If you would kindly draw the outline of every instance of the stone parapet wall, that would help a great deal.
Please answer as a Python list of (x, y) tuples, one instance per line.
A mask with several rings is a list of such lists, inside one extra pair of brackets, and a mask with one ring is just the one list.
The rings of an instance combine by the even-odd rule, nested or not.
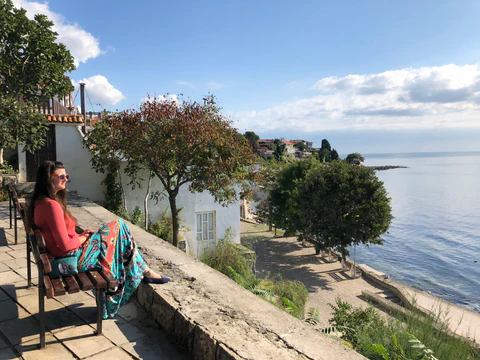
[[(172, 282), (162, 285), (141, 284), (136, 295), (140, 303), (158, 324), (162, 326), (178, 344), (190, 351), (194, 359), (253, 359), (257, 360), (268, 359), (299, 359), (344, 360), (365, 359), (361, 355), (343, 345), (338, 341), (316, 330), (310, 325), (297, 319), (251, 293), (223, 275), (138, 227), (131, 225), (131, 231), (147, 262), (155, 270), (160, 269), (165, 275), (172, 278)], [(94, 228), (103, 223), (114, 220), (116, 216), (92, 202), (77, 200), (70, 203), (77, 208), (76, 215), (80, 225), (85, 228)]]

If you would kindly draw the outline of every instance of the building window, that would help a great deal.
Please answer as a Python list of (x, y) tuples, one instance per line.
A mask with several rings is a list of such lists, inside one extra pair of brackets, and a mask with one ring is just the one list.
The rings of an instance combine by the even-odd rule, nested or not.
[(215, 241), (215, 212), (206, 212), (204, 213), (196, 213), (196, 229), (197, 235), (196, 237), (197, 241)]

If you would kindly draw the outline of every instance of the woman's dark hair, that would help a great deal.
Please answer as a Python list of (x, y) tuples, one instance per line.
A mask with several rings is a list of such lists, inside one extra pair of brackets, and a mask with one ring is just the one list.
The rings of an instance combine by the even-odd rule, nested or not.
[(36, 177), (36, 182), (30, 204), (29, 205), (29, 218), (30, 224), (34, 224), (34, 205), (37, 200), (49, 198), (56, 201), (60, 204), (66, 215), (76, 223), (76, 220), (67, 208), (67, 192), (66, 188), (55, 193), (54, 187), (51, 176), (56, 170), (65, 168), (63, 163), (58, 161), (50, 161), (48, 160), (39, 166)]

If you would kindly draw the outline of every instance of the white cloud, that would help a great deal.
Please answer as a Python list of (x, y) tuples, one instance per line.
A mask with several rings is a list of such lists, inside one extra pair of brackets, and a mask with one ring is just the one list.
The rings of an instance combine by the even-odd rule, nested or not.
[(100, 75), (96, 75), (94, 76), (77, 81), (72, 81), (75, 87), (75, 92), (78, 88), (80, 83), (85, 83), (86, 90), (91, 101), (94, 106), (98, 104), (102, 106), (109, 105), (114, 105), (118, 103), (126, 98), (121, 91), (115, 88), (104, 76)]
[(234, 115), (240, 128), (252, 128), (264, 130), (282, 130), (317, 131), (351, 129), (395, 129), (453, 127), (463, 128), (480, 127), (480, 70), (477, 65), (446, 65), (437, 67), (412, 68), (388, 71), (376, 74), (360, 75), (350, 75), (343, 77), (327, 77), (316, 82), (313, 88), (322, 92), (317, 96), (284, 103), (274, 107), (259, 111), (252, 111)]
[(18, 8), (24, 8), (27, 12), (27, 16), (31, 19), (33, 19), (35, 14), (44, 14), (54, 23), (53, 30), (58, 33), (57, 42), (62, 43), (65, 45), (75, 59), (75, 64), (77, 67), (80, 63), (84, 63), (89, 59), (98, 57), (102, 52), (99, 46), (99, 41), (90, 33), (84, 30), (77, 23), (70, 23), (61, 15), (50, 10), (48, 2), (42, 3), (24, 0), (13, 0), (13, 4)]
[(195, 89), (195, 87), (192, 83), (181, 81), (176, 82), (180, 85), (192, 88), (193, 89)]
[(211, 81), (207, 83), (207, 88), (213, 90), (217, 90), (225, 87), (225, 85), (217, 82), (215, 82)]

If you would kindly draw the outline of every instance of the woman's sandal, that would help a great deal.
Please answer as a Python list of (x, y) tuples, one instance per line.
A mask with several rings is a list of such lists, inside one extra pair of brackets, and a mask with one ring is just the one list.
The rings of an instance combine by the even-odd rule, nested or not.
[(144, 276), (142, 281), (144, 282), (142, 283), (160, 284), (164, 284), (169, 282), (170, 280), (171, 279), (166, 277), (158, 278), (151, 278)]
[(143, 280), (142, 280), (144, 284), (165, 284), (170, 281), (170, 279), (163, 276), (160, 278), (153, 278), (146, 276), (151, 272), (150, 268), (147, 272), (146, 270), (144, 277), (143, 275)]

